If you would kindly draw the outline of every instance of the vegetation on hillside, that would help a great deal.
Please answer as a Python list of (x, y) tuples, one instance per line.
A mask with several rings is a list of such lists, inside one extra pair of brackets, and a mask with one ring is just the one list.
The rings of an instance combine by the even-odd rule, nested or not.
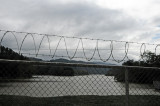
[[(33, 67), (30, 65), (23, 63), (14, 63), (0, 62), (0, 77), (5, 78), (27, 78), (32, 76), (31, 71), (33, 71)], [(4, 59), (17, 60), (29, 60), (29, 58), (22, 55), (20, 55), (12, 50), (13, 49), (6, 48), (3, 46), (1, 46), (0, 59)]]
[(0, 59), (5, 59), (18, 60), (29, 60), (29, 58), (24, 56), (21, 54), (21, 55), (15, 52), (11, 49), (10, 48), (6, 48), (3, 46), (1, 46)]
[(115, 76), (115, 80), (122, 82), (126, 81), (125, 80), (125, 71), (126, 69), (128, 70), (128, 74), (129, 82), (140, 83), (153, 83), (153, 81), (158, 80), (160, 80), (160, 71), (159, 69), (149, 68), (139, 68), (141, 67), (160, 67), (160, 55), (156, 55), (156, 54), (149, 51), (145, 52), (144, 52), (142, 56), (141, 54), (141, 59), (142, 57), (143, 61), (139, 61), (129, 60), (123, 63), (122, 65), (129, 66), (141, 66), (138, 68), (126, 68), (117, 69), (113, 69), (108, 72), (108, 75), (112, 75)]
[(123, 63), (123, 65), (132, 66), (137, 66), (152, 67), (160, 67), (160, 55), (156, 55), (156, 54), (149, 51), (144, 52), (140, 57), (142, 58), (142, 61), (139, 61), (129, 60)]
[(70, 67), (61, 67), (49, 65), (38, 65), (34, 66), (36, 70), (31, 74), (36, 75), (47, 75), (62, 76), (74, 76), (74, 70)]
[[(16, 62), (18, 63), (0, 62), (0, 78), (30, 78), (34, 75), (47, 75), (62, 76), (66, 76), (83, 75), (89, 75), (87, 74), (89, 73), (84, 70), (78, 70), (78, 72), (71, 67), (67, 67), (48, 65), (31, 65), (31, 64)], [(15, 60), (19, 60), (36, 61), (42, 61), (41, 59), (31, 58), (26, 57), (15, 52), (12, 49), (6, 48), (3, 46), (1, 48), (0, 59), (6, 59)], [(52, 60), (53, 62), (56, 61), (60, 61), (58, 60)]]

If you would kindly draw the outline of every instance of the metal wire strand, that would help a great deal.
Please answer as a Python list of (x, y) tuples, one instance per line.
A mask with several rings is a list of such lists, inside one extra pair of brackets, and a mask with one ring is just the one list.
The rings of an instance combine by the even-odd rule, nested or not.
[[(75, 37), (61, 36), (57, 35), (41, 34), (36, 33), (22, 32), (12, 31), (0, 30), (0, 33), (3, 33), (0, 42), (0, 47), (2, 46), (2, 42), (6, 36), (10, 33), (14, 36), (17, 46), (17, 48), (19, 52), (19, 54), (21, 54), (23, 46), (23, 45), (25, 41), (28, 36), (31, 36), (33, 40), (32, 39), (34, 46), (34, 51), (35, 49), (36, 58), (39, 54), (40, 49), (41, 51), (41, 46), (43, 42), (45, 37), (46, 37), (48, 42), (49, 54), (53, 56), (51, 57), (54, 58), (57, 52), (58, 49), (59, 51), (59, 45), (62, 43), (64, 43), (65, 47), (65, 50), (67, 54), (69, 60), (74, 59), (79, 50), (79, 46), (81, 45), (82, 47), (83, 55), (85, 59), (85, 60), (89, 61), (93, 60), (96, 53), (97, 52), (100, 61), (105, 62), (109, 61), (112, 58), (115, 62), (120, 63), (127, 59), (129, 60), (129, 58), (128, 53), (130, 48), (130, 44), (140, 44), (140, 59), (139, 61), (143, 60), (144, 61), (145, 61), (144, 56), (145, 51), (146, 53), (146, 47), (147, 45), (151, 45), (155, 46), (155, 54), (157, 54), (157, 49), (160, 45), (160, 44), (151, 44), (147, 43), (131, 42), (125, 41), (109, 40), (99, 39), (83, 38)], [(124, 56), (120, 61), (120, 59), (116, 59), (113, 53), (115, 49), (114, 46), (117, 43), (125, 43)], [(105, 58), (101, 55), (99, 47), (99, 42), (102, 41), (107, 43), (110, 42), (110, 47), (107, 49), (111, 52), (106, 56), (109, 58)], [(96, 44), (94, 48), (92, 53), (90, 53), (91, 55), (89, 58), (87, 55), (86, 49), (87, 50), (84, 45), (86, 45), (83, 40), (92, 41), (96, 41)], [(73, 40), (78, 39), (78, 44), (77, 42), (76, 48), (72, 56), (70, 56), (69, 51), (69, 46), (66, 41), (67, 38), (69, 38)], [(52, 52), (51, 44), (50, 40), (51, 38), (49, 37), (54, 37), (59, 38), (59, 40), (56, 45), (53, 45), (56, 47), (53, 53)], [(36, 44), (35, 35), (42, 36), (42, 37), (38, 46), (38, 48), (37, 49)], [(19, 46), (18, 38), (18, 34), (24, 34), (26, 35), (24, 37)], [(156, 63), (155, 62), (155, 61), (151, 63), (150, 64)], [(1, 53), (1, 49), (0, 51)], [(160, 63), (160, 60), (159, 61)]]

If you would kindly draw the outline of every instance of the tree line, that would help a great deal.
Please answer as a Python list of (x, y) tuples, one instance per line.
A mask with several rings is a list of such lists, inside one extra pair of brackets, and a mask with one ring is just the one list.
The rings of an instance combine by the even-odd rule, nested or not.
[[(4, 62), (0, 62), (0, 78), (30, 78), (34, 75), (46, 75), (63, 76), (71, 76), (78, 75), (75, 72), (77, 71), (72, 68), (73, 67), (68, 67), (48, 65), (33, 65), (25, 63), (19, 63), (21, 62), (14, 63)], [(34, 60), (29, 58), (25, 56), (24, 56), (13, 51), (12, 49), (1, 46), (1, 48), (0, 59), (4, 59), (17, 60), (24, 60), (31, 61)], [(80, 75), (84, 75), (89, 74), (85, 71), (81, 70), (79, 71)]]
[(139, 69), (138, 67), (136, 68), (128, 68), (115, 69), (115, 68), (110, 70), (108, 73), (108, 75), (112, 75), (116, 78), (114, 79), (120, 82), (124, 82), (125, 80), (125, 71), (126, 69), (128, 70), (128, 74), (129, 82), (138, 83), (153, 83), (153, 81), (155, 81), (160, 80), (160, 71), (159, 69), (149, 68), (141, 68), (144, 67), (160, 67), (160, 55), (156, 55), (156, 54), (149, 51), (144, 52), (141, 56), (140, 54), (140, 56), (142, 60), (141, 61), (129, 60), (123, 63), (122, 65), (127, 66), (139, 66)]
[[(0, 62), (0, 77), (5, 78), (27, 78), (33, 76), (31, 75), (32, 67), (33, 66), (23, 63), (14, 63), (4, 62)], [(12, 49), (4, 47), (5, 46), (1, 46), (0, 59), (4, 59), (17, 60), (29, 60), (29, 58), (24, 56), (21, 53), (21, 55), (13, 51)]]

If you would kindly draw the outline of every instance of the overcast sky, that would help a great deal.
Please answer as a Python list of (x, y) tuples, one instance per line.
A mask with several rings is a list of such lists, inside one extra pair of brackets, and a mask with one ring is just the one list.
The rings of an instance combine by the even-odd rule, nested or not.
[(32, 32), (42, 33), (53, 34), (68, 36), (73, 36), (94, 38), (98, 38), (112, 40), (134, 41), (141, 42), (155, 43), (159, 43), (160, 37), (160, 0), (0, 0), (0, 29), (9, 30)]
[(43, 33), (64, 35), (71, 36), (80, 36), (84, 37), (85, 36), (89, 37), (109, 39), (124, 40), (130, 41), (134, 40), (142, 42), (151, 42), (155, 43), (155, 39), (160, 39), (160, 1), (158, 0), (0, 0), (0, 29), (9, 30), (23, 31)]

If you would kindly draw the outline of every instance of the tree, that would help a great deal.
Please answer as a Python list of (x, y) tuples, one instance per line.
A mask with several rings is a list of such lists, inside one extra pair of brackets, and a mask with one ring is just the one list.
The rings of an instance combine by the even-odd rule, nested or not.
[[(32, 69), (33, 71), (33, 67), (31, 65), (22, 63), (12, 63), (4, 62), (0, 62), (0, 77), (5, 78), (15, 78), (22, 77), (20, 78), (24, 77), (22, 78), (26, 77), (30, 77), (32, 76), (31, 71)], [(0, 59), (4, 59), (19, 60), (28, 60), (30, 59), (22, 55), (20, 55), (12, 50), (13, 49), (6, 48), (3, 46), (1, 46)]]
[(142, 61), (139, 61), (129, 60), (123, 63), (122, 65), (134, 66), (138, 66), (151, 67), (160, 67), (160, 55), (156, 55), (156, 54), (149, 51), (147, 51), (143, 53), (140, 57), (141, 57)]
[[(160, 80), (160, 70), (152, 68), (135, 68), (131, 67), (133, 68), (127, 68), (128, 72), (128, 74), (129, 82), (140, 83), (153, 83), (153, 81), (158, 80)], [(160, 55), (156, 55), (156, 54), (149, 51), (146, 51), (148, 52), (144, 52), (140, 57), (142, 58), (142, 61), (139, 61), (129, 60), (123, 63), (122, 65), (129, 66), (134, 66), (151, 67), (160, 67)], [(124, 71), (126, 70), (119, 69), (118, 71), (114, 71), (112, 72), (114, 75), (116, 80), (122, 82), (126, 81), (125, 80), (125, 73)]]

